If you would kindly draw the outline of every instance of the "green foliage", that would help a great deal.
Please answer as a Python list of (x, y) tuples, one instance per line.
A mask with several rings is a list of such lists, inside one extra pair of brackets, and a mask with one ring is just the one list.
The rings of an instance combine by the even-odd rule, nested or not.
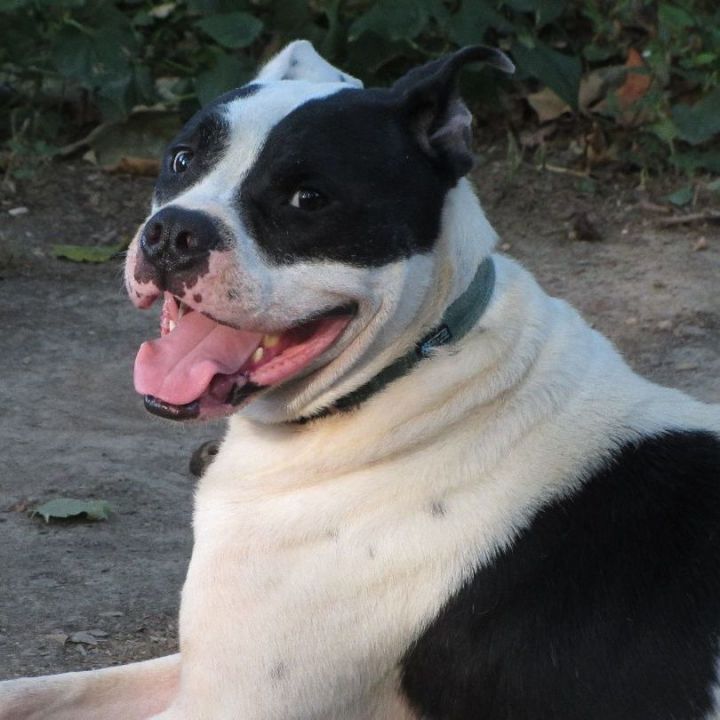
[[(711, 146), (720, 138), (720, 5), (714, 0), (578, 0), (204, 0), (57, 0), (0, 0), (0, 138), (12, 157), (68, 142), (99, 123), (125, 121), (134, 107), (159, 105), (186, 116), (215, 96), (247, 81), (256, 65), (293, 38), (308, 37), (327, 58), (370, 84), (386, 84), (407, 68), (472, 42), (498, 45), (511, 54), (519, 70), (511, 81), (490, 68), (469, 71), (463, 83), (471, 101), (484, 100), (478, 111), (499, 111), (545, 85), (577, 112), (582, 79), (593, 69), (623, 65), (631, 47), (642, 55), (651, 87), (637, 102), (638, 118), (633, 127), (642, 137), (634, 146), (661, 148), (676, 166), (688, 172), (713, 163)], [(607, 127), (626, 124), (627, 110), (612, 91), (603, 110)]]

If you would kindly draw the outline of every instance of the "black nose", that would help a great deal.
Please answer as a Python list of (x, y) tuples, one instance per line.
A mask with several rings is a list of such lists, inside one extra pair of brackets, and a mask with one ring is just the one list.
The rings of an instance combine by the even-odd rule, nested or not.
[(143, 231), (140, 244), (143, 253), (149, 262), (157, 268), (166, 272), (173, 272), (190, 268), (206, 258), (209, 252), (220, 245), (222, 239), (217, 225), (210, 216), (200, 211), (186, 209), (171, 205), (161, 210), (148, 220)]

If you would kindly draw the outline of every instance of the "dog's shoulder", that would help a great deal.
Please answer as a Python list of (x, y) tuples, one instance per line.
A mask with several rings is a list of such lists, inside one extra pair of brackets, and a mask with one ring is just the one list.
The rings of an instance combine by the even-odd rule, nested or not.
[(570, 493), (543, 506), (517, 537), (460, 589), (406, 655), (402, 687), (412, 703), (428, 717), (504, 719), (554, 718), (558, 720), (608, 718), (643, 720), (700, 716), (711, 709), (711, 689), (716, 679), (717, 639), (720, 623), (717, 599), (720, 592), (720, 436), (715, 432), (677, 429), (626, 442), (615, 450)]

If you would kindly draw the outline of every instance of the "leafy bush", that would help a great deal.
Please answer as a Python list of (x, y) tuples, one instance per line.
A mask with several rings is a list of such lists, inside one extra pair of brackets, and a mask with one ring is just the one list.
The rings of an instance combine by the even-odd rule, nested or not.
[[(702, 166), (720, 170), (720, 153), (712, 149), (720, 134), (720, 7), (715, 0), (621, 0), (615, 3), (604, 0), (329, 0), (179, 0), (169, 3), (146, 0), (0, 0), (0, 137), (12, 153), (53, 154), (54, 148), (101, 122), (123, 122), (135, 106), (161, 104), (185, 116), (217, 94), (247, 81), (256, 65), (294, 37), (308, 37), (326, 57), (371, 84), (386, 83), (408, 67), (463, 45), (482, 42), (507, 49), (518, 66), (518, 75), (510, 81), (487, 69), (465, 74), (466, 95), (483, 102), (478, 109), (518, 107), (527, 93), (546, 86), (569, 110), (593, 115), (604, 129), (632, 127), (634, 148), (667, 158), (687, 171)], [(593, 110), (581, 104), (583, 84), (594, 71), (620, 67), (620, 78)], [(638, 59), (630, 69), (621, 70), (628, 56)]]

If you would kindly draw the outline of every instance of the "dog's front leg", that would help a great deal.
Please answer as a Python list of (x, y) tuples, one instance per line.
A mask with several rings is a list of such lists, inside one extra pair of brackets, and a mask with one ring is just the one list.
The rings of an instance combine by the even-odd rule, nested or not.
[(180, 669), (180, 654), (101, 670), (70, 673), (0, 682), (0, 720), (146, 720), (166, 709), (177, 691)]

